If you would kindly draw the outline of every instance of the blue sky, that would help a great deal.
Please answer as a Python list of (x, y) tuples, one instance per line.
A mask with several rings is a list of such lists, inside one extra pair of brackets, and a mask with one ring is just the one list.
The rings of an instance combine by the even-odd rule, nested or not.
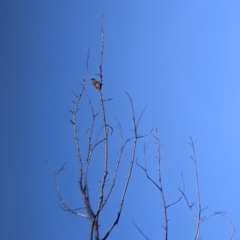
[[(193, 163), (190, 161), (191, 150), (187, 143), (190, 136), (198, 140), (196, 145), (202, 205), (209, 208), (203, 213), (209, 214), (215, 211), (225, 211), (236, 227), (235, 240), (240, 238), (239, 204), (240, 200), (240, 172), (239, 168), (240, 150), (240, 67), (240, 1), (188, 1), (79, 1), (75, 0), (65, 1), (16, 1), (10, 0), (0, 2), (0, 60), (1, 136), (0, 165), (1, 199), (0, 203), (1, 220), (0, 239), (47, 240), (88, 239), (88, 224), (86, 220), (75, 217), (61, 210), (54, 187), (52, 175), (44, 164), (43, 159), (47, 158), (53, 167), (57, 167), (59, 163), (68, 162), (67, 168), (60, 177), (60, 185), (64, 199), (77, 208), (81, 203), (77, 185), (77, 166), (69, 110), (73, 108), (70, 88), (77, 92), (84, 72), (87, 50), (90, 46), (89, 72), (88, 79), (92, 78), (98, 71), (100, 39), (100, 19), (104, 14), (105, 45), (103, 67), (104, 75), (104, 97), (113, 99), (107, 106), (109, 123), (113, 123), (115, 115), (122, 121), (125, 135), (128, 136), (131, 122), (129, 115), (130, 108), (124, 91), (128, 91), (134, 102), (136, 114), (140, 114), (144, 107), (148, 106), (140, 126), (140, 131), (145, 132), (154, 127), (158, 127), (161, 140), (162, 170), (167, 202), (172, 202), (179, 196), (178, 187), (181, 187), (181, 172), (183, 172), (187, 193), (192, 202), (196, 201)], [(159, 239), (162, 235), (162, 210), (159, 194), (145, 178), (140, 169), (135, 165), (120, 222), (108, 239), (142, 239), (131, 222), (130, 214), (150, 239)], [(170, 239), (193, 239), (195, 221), (183, 201), (170, 210)], [(218, 217), (210, 220), (202, 225), (203, 239), (228, 239), (231, 228), (227, 221)], [(103, 229), (107, 228), (109, 220), (115, 214), (118, 194), (116, 193), (102, 220)], [(155, 154), (150, 151), (148, 160), (150, 173), (156, 175)], [(138, 161), (143, 161), (142, 147), (144, 142), (154, 141), (148, 138), (140, 141), (137, 153)], [(87, 89), (98, 109), (97, 94), (88, 81)], [(86, 116), (87, 107), (82, 104), (83, 132), (88, 123)], [(120, 178), (124, 178), (125, 159)], [(91, 178), (92, 184), (98, 181), (96, 176)]]

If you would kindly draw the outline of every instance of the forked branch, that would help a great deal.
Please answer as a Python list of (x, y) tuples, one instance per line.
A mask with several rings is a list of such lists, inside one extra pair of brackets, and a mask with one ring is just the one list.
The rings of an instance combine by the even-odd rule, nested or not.
[[(155, 134), (153, 134), (151, 135), (155, 138), (156, 142), (153, 143), (157, 145), (157, 153), (156, 157), (157, 161), (157, 169), (158, 181), (155, 181), (149, 174), (147, 168), (147, 149), (149, 145), (150, 144), (145, 145), (144, 143), (144, 153), (143, 151), (144, 157), (144, 166), (140, 165), (137, 161), (137, 165), (142, 169), (145, 174), (146, 178), (157, 188), (160, 194), (163, 210), (163, 214), (164, 218), (163, 223), (164, 221), (164, 225), (162, 226), (164, 230), (164, 240), (168, 240), (169, 230), (168, 222), (169, 222), (167, 209), (178, 203), (183, 197), (183, 192), (181, 195), (177, 200), (167, 205), (165, 198), (165, 194), (163, 188), (162, 180), (161, 167), (161, 162), (160, 147), (161, 147), (159, 135), (157, 129), (155, 129)], [(138, 231), (142, 234), (138, 227), (137, 226)]]
[(183, 195), (185, 200), (188, 207), (195, 219), (196, 223), (196, 227), (194, 236), (194, 240), (200, 240), (201, 238), (201, 224), (206, 221), (212, 217), (217, 216), (221, 216), (225, 218), (231, 224), (232, 230), (229, 239), (230, 240), (233, 238), (235, 232), (235, 228), (231, 220), (227, 217), (225, 212), (215, 212), (208, 216), (202, 216), (203, 211), (207, 208), (202, 208), (201, 203), (200, 190), (198, 172), (197, 161), (195, 147), (196, 141), (193, 141), (192, 137), (190, 137), (190, 140), (189, 144), (192, 150), (191, 160), (193, 161), (194, 165), (195, 173), (196, 193), (197, 197), (197, 201), (191, 204), (184, 192), (180, 191)]
[(57, 193), (57, 195), (61, 204), (61, 208), (65, 211), (80, 217), (88, 218), (88, 216), (84, 214), (78, 212), (77, 210), (81, 209), (85, 209), (84, 208), (80, 208), (74, 209), (69, 207), (64, 200), (61, 195), (58, 182), (58, 176), (64, 169), (65, 171), (65, 166), (67, 163), (62, 164), (60, 168), (55, 171), (50, 165), (47, 160), (48, 159), (44, 159), (45, 162), (47, 166), (52, 173), (54, 177), (55, 188)]

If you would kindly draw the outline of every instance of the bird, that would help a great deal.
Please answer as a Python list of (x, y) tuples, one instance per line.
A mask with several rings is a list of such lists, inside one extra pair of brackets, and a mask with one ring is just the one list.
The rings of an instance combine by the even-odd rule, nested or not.
[(102, 84), (103, 83), (101, 83), (94, 78), (91, 79), (92, 83), (92, 84), (96, 89), (101, 90)]

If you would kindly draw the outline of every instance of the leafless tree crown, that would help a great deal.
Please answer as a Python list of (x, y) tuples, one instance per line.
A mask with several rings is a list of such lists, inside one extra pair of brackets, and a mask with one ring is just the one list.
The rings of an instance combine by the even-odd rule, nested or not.
[[(72, 116), (71, 122), (73, 130), (74, 141), (78, 166), (78, 180), (79, 190), (82, 198), (81, 207), (77, 208), (70, 207), (64, 200), (60, 192), (58, 181), (58, 176), (65, 168), (66, 163), (62, 164), (59, 169), (55, 170), (51, 167), (47, 160), (45, 159), (46, 164), (53, 174), (57, 195), (61, 204), (62, 209), (79, 217), (87, 219), (90, 223), (89, 240), (106, 240), (119, 221), (122, 211), (129, 183), (131, 178), (138, 140), (149, 135), (153, 137), (156, 150), (157, 168), (156, 166), (157, 180), (149, 174), (147, 166), (147, 151), (148, 147), (151, 143), (145, 144), (143, 148), (143, 154), (144, 164), (142, 165), (137, 161), (137, 165), (143, 172), (146, 178), (156, 189), (160, 194), (159, 202), (162, 202), (163, 220), (163, 225), (160, 226), (163, 230), (163, 240), (169, 240), (169, 221), (168, 210), (183, 199), (184, 199), (188, 208), (194, 217), (196, 225), (193, 240), (201, 240), (201, 224), (213, 216), (219, 215), (228, 220), (232, 227), (232, 231), (228, 239), (232, 239), (235, 231), (234, 225), (224, 212), (215, 212), (208, 216), (203, 215), (204, 208), (202, 208), (201, 202), (197, 163), (195, 148), (195, 143), (191, 137), (189, 144), (192, 150), (191, 160), (193, 161), (196, 187), (196, 202), (190, 203), (185, 193), (185, 186), (183, 176), (182, 177), (183, 188), (179, 188), (180, 196), (173, 202), (167, 203), (162, 180), (160, 147), (161, 147), (159, 134), (157, 129), (151, 130), (143, 136), (139, 132), (139, 124), (145, 109), (143, 110), (138, 119), (136, 119), (133, 102), (129, 94), (125, 92), (128, 99), (131, 112), (132, 129), (131, 130), (132, 136), (124, 140), (122, 127), (120, 122), (116, 117), (115, 120), (120, 140), (118, 153), (114, 163), (114, 169), (110, 168), (110, 162), (109, 157), (111, 137), (115, 129), (109, 124), (107, 111), (105, 105), (113, 99), (104, 99), (103, 63), (104, 43), (103, 18), (101, 19), (101, 39), (99, 69), (95, 77), (91, 78), (92, 84), (98, 94), (98, 98), (100, 113), (95, 112), (95, 107), (87, 90), (87, 84), (89, 65), (88, 67), (89, 54), (90, 50), (88, 50), (86, 62), (86, 69), (80, 84), (80, 89), (78, 93), (72, 92), (75, 98), (73, 102), (74, 106), (70, 112)], [(111, 223), (105, 232), (100, 229), (100, 217), (109, 201), (115, 187), (121, 161), (123, 158), (123, 153), (129, 143), (131, 146), (131, 152), (128, 158), (128, 168), (121, 194), (115, 214)], [(91, 118), (85, 136), (80, 136), (79, 129), (83, 126), (78, 118), (82, 113), (79, 106), (84, 97), (87, 101), (87, 105), (91, 114)], [(102, 156), (98, 157), (98, 161), (102, 160), (102, 170), (100, 179), (90, 179), (90, 165), (95, 157), (94, 154), (100, 146), (103, 150)], [(92, 195), (90, 197), (90, 180), (95, 182), (98, 186), (97, 205), (93, 204)], [(132, 218), (133, 224), (144, 239), (148, 239), (148, 237)], [(83, 138), (85, 139), (86, 144), (81, 144), (79, 140)], [(101, 120), (99, 121), (99, 115)]]

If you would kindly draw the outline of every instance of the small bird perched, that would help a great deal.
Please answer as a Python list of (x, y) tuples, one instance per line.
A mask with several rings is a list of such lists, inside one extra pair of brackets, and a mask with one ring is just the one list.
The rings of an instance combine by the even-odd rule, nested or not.
[(92, 85), (97, 89), (101, 90), (102, 84), (94, 78), (92, 78), (91, 81), (92, 81)]

